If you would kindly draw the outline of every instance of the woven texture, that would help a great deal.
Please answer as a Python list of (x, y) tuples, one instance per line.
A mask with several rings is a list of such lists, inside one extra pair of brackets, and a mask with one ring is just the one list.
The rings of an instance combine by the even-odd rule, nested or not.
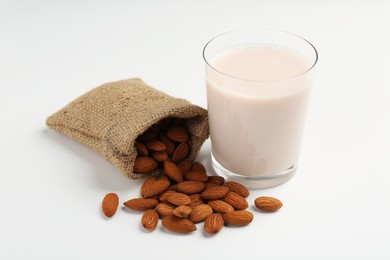
[(66, 135), (91, 148), (101, 154), (124, 175), (130, 178), (138, 178), (150, 175), (157, 175), (161, 173), (159, 169), (153, 172), (144, 174), (133, 173), (133, 165), (137, 154), (134, 144), (136, 138), (154, 124), (164, 118), (172, 117), (183, 118), (186, 126), (191, 135), (192, 147), (187, 159), (195, 160), (202, 145), (209, 135), (208, 120), (206, 110), (183, 99), (175, 98), (146, 85), (141, 79), (133, 78), (104, 84), (86, 93), (70, 103), (60, 110), (49, 117), (46, 122), (48, 127)]

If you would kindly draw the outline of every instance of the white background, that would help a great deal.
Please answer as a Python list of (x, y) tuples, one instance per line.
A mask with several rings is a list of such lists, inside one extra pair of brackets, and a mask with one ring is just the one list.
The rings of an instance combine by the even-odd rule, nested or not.
[[(31, 1), (0, 1), (0, 259), (203, 259), (217, 257), (248, 259), (390, 259), (390, 166), (390, 116), (390, 46), (390, 3), (385, 1), (199, 1)], [(101, 215), (100, 204), (105, 193), (117, 192), (122, 202), (137, 196), (141, 182), (126, 179), (102, 157), (70, 139), (46, 128), (45, 118), (83, 93), (105, 82), (134, 77), (139, 77), (152, 86), (175, 96), (185, 98), (206, 108), (202, 48), (210, 38), (224, 31), (249, 26), (275, 28), (299, 34), (313, 43), (319, 51), (319, 59), (299, 169), (293, 179), (278, 187), (253, 191), (248, 202), (261, 195), (275, 196), (284, 202), (284, 207), (274, 215), (254, 211), (255, 219), (249, 226), (242, 228), (225, 228), (214, 237), (205, 236), (199, 224), (197, 232), (187, 235), (178, 235), (164, 231), (161, 225), (152, 233), (144, 232), (140, 225), (141, 213), (134, 213), (120, 208), (112, 219), (107, 220)], [(205, 143), (199, 160), (208, 161), (209, 143)]]

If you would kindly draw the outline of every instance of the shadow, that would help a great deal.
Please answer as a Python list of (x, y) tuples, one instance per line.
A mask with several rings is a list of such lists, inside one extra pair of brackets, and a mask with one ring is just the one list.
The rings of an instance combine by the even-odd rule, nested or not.
[[(90, 179), (91, 183), (95, 184), (96, 186), (104, 191), (112, 191), (117, 192), (129, 190), (133, 187), (139, 186), (142, 180), (133, 180), (129, 179), (123, 175), (101, 155), (84, 145), (62, 134), (50, 129), (43, 129), (39, 134), (53, 142), (58, 144), (57, 151), (53, 151), (53, 153), (60, 151), (57, 156), (61, 156), (65, 153), (71, 153), (77, 155), (77, 157), (82, 159), (83, 164), (80, 168), (80, 174), (84, 174), (83, 178), (83, 182), (85, 182), (85, 176)], [(61, 168), (61, 165), (57, 166)]]

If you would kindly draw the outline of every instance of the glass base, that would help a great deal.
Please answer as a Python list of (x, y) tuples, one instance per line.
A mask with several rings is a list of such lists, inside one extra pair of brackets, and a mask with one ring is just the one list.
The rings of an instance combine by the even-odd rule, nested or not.
[(266, 188), (275, 186), (283, 183), (289, 180), (294, 174), (297, 168), (296, 164), (281, 172), (272, 175), (264, 176), (247, 176), (238, 174), (230, 171), (222, 166), (218, 162), (214, 157), (212, 153), (211, 155), (212, 166), (216, 173), (221, 176), (225, 178), (226, 180), (239, 182), (248, 188)]

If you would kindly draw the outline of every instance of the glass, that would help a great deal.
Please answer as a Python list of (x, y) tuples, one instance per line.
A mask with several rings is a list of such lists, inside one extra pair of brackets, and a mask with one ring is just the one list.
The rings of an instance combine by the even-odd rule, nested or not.
[(228, 32), (215, 37), (206, 44), (203, 51), (203, 56), (206, 63), (206, 74), (207, 96), (211, 142), (211, 153), (212, 165), (216, 173), (230, 180), (237, 181), (251, 188), (263, 188), (278, 185), (290, 179), (296, 170), (301, 146), (315, 65), (318, 59), (317, 51), (311, 43), (299, 36), (287, 32), (264, 29), (248, 29)]

